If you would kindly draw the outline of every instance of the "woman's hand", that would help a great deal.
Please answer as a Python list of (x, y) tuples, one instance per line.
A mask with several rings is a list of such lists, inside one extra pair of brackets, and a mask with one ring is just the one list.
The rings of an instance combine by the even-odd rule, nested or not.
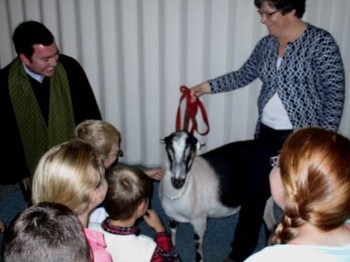
[(203, 83), (196, 85), (192, 87), (191, 88), (191, 102), (193, 102), (197, 100), (198, 98), (204, 94), (210, 93), (211, 91), (211, 87), (208, 82), (203, 82)]

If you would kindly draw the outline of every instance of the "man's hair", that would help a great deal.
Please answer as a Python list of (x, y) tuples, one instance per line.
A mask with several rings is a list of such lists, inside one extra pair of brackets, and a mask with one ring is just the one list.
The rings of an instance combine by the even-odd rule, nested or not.
[(34, 52), (33, 45), (37, 44), (41, 44), (45, 46), (51, 45), (54, 41), (54, 37), (52, 33), (42, 24), (38, 22), (34, 21), (26, 21), (18, 25), (14, 32), (12, 37), (15, 49), (18, 55), (23, 53), (30, 60)]
[(15, 218), (6, 231), (4, 236), (3, 255), (5, 261), (28, 262), (61, 262), (92, 261), (90, 248), (84, 233), (82, 225), (79, 220), (70, 209), (61, 204), (55, 203), (44, 202), (29, 207), (23, 211)]
[(296, 11), (296, 16), (300, 18), (304, 15), (305, 12), (306, 0), (254, 0), (254, 3), (257, 8), (260, 9), (263, 3), (267, 3), (270, 7), (273, 7), (280, 11), (281, 11), (282, 15), (290, 12), (295, 9)]
[(115, 166), (108, 170), (107, 171), (106, 177), (108, 185), (108, 189), (104, 204), (105, 204), (105, 208), (111, 219), (116, 220), (126, 220), (132, 217), (138, 206), (144, 201), (148, 201), (152, 190), (152, 184), (150, 178), (139, 168), (135, 167)]

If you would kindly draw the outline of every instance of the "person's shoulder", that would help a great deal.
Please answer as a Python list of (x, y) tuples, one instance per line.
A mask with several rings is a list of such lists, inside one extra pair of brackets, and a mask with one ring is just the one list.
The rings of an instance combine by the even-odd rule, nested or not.
[(9, 71), (10, 66), (13, 62), (14, 60), (11, 61), (11, 62), (6, 65), (2, 68), (0, 69), (0, 73), (1, 75), (6, 74), (7, 75)]
[[(283, 261), (287, 262), (292, 261), (304, 261), (305, 256), (311, 261), (316, 261), (320, 262), (327, 261), (343, 261), (341, 260), (337, 260), (337, 256), (336, 252), (334, 248), (330, 251), (325, 247), (305, 245), (287, 244), (283, 244), (279, 245), (275, 245), (267, 247), (255, 253), (245, 260), (245, 262)], [(340, 257), (344, 257), (343, 252)], [(347, 256), (347, 254), (344, 255)]]
[(251, 262), (270, 261), (273, 257), (273, 261), (283, 261), (283, 259), (288, 252), (288, 247), (286, 251), (285, 245), (273, 245), (275, 246), (270, 246), (266, 247), (259, 251), (253, 254), (246, 259), (245, 262)]
[(70, 56), (63, 54), (59, 54), (59, 61), (64, 65), (68, 64), (72, 64), (79, 65), (80, 67), (80, 63), (77, 61), (78, 60)]
[(260, 43), (273, 41), (277, 41), (276, 37), (273, 36), (269, 34), (264, 36), (257, 42)]
[(268, 43), (272, 44), (273, 43), (278, 44), (278, 41), (276, 37), (270, 34), (266, 34), (268, 35), (265, 35), (258, 40), (257, 45), (267, 44)]
[(98, 207), (94, 210), (92, 212), (90, 215), (89, 220), (89, 224), (92, 223), (100, 224), (106, 219), (108, 215), (104, 207), (100, 206), (102, 207)]
[(8, 87), (8, 82), (10, 67), (12, 63), (14, 60), (12, 61), (4, 67), (0, 69), (0, 83), (1, 89), (0, 87), (1, 96), (4, 96), (3, 92), (7, 92), (6, 93), (8, 97), (8, 88), (4, 88), (7, 87)]
[(153, 250), (156, 248), (157, 244), (154, 239), (147, 235), (143, 234), (140, 234), (136, 237), (137, 239), (138, 244), (145, 247), (147, 246)]
[(85, 74), (85, 72), (82, 66), (78, 61), (78, 60), (70, 56), (64, 54), (60, 54), (59, 56), (59, 60), (65, 69), (68, 75), (69, 74), (79, 74), (77, 75)]
[(305, 257), (319, 257), (317, 249), (315, 249), (312, 247), (303, 245), (281, 244), (277, 244), (279, 245), (268, 246), (257, 252), (248, 258), (245, 262), (249, 262), (272, 261), (301, 261)]
[(147, 235), (143, 234), (139, 234), (138, 237), (139, 241), (144, 242), (155, 243), (154, 239), (151, 237)]
[(270, 48), (274, 46), (275, 48), (278, 44), (278, 43), (277, 38), (269, 34), (264, 36), (257, 42), (256, 47), (256, 49), (263, 49)]
[(307, 23), (307, 35), (314, 39), (321, 39), (319, 40), (326, 39), (333, 39), (333, 38), (332, 34), (328, 31), (322, 28)]

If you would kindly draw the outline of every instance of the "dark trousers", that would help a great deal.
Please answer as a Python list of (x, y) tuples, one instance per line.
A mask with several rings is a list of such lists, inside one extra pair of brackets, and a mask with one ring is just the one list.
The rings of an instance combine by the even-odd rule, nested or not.
[[(24, 197), (19, 183), (12, 185), (0, 185), (0, 220), (8, 227), (14, 218), (22, 211), (27, 207), (27, 204)], [(1, 253), (3, 238), (3, 232), (0, 235), (0, 253)], [(0, 254), (0, 262), (3, 261)]]
[(258, 138), (254, 140), (235, 142), (232, 148), (232, 160), (236, 168), (235, 181), (233, 188), (239, 193), (239, 200), (241, 207), (238, 222), (235, 229), (230, 258), (238, 262), (242, 261), (252, 254), (255, 249), (258, 242), (261, 226), (263, 222), (263, 217), (265, 205), (267, 200), (271, 195), (269, 183), (269, 174), (271, 170), (270, 157), (278, 155), (283, 143), (291, 132), (290, 130), (278, 131), (262, 125), (260, 133)]

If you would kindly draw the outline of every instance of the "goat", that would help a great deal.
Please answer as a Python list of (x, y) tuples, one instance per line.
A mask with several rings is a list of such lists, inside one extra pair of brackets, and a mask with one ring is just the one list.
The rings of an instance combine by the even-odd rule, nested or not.
[[(207, 226), (207, 217), (216, 218), (229, 216), (238, 213), (240, 208), (238, 204), (238, 200), (232, 200), (232, 197), (227, 197), (225, 192), (232, 191), (229, 189), (222, 190), (225, 188), (222, 183), (232, 177), (231, 171), (218, 173), (210, 162), (216, 159), (224, 159), (218, 154), (209, 154), (201, 156), (197, 156), (197, 151), (201, 146), (197, 138), (187, 131), (177, 131), (162, 139), (161, 141), (165, 146), (167, 157), (167, 163), (164, 175), (160, 182), (159, 193), (161, 204), (167, 216), (169, 217), (171, 238), (175, 246), (176, 244), (176, 227), (179, 222), (188, 222), (192, 224), (195, 233), (194, 237), (196, 250), (196, 261), (203, 261), (203, 240)], [(219, 163), (222, 172), (224, 170), (221, 165), (223, 163)], [(226, 199), (224, 205), (222, 199)], [(223, 152), (222, 150), (217, 152)]]

